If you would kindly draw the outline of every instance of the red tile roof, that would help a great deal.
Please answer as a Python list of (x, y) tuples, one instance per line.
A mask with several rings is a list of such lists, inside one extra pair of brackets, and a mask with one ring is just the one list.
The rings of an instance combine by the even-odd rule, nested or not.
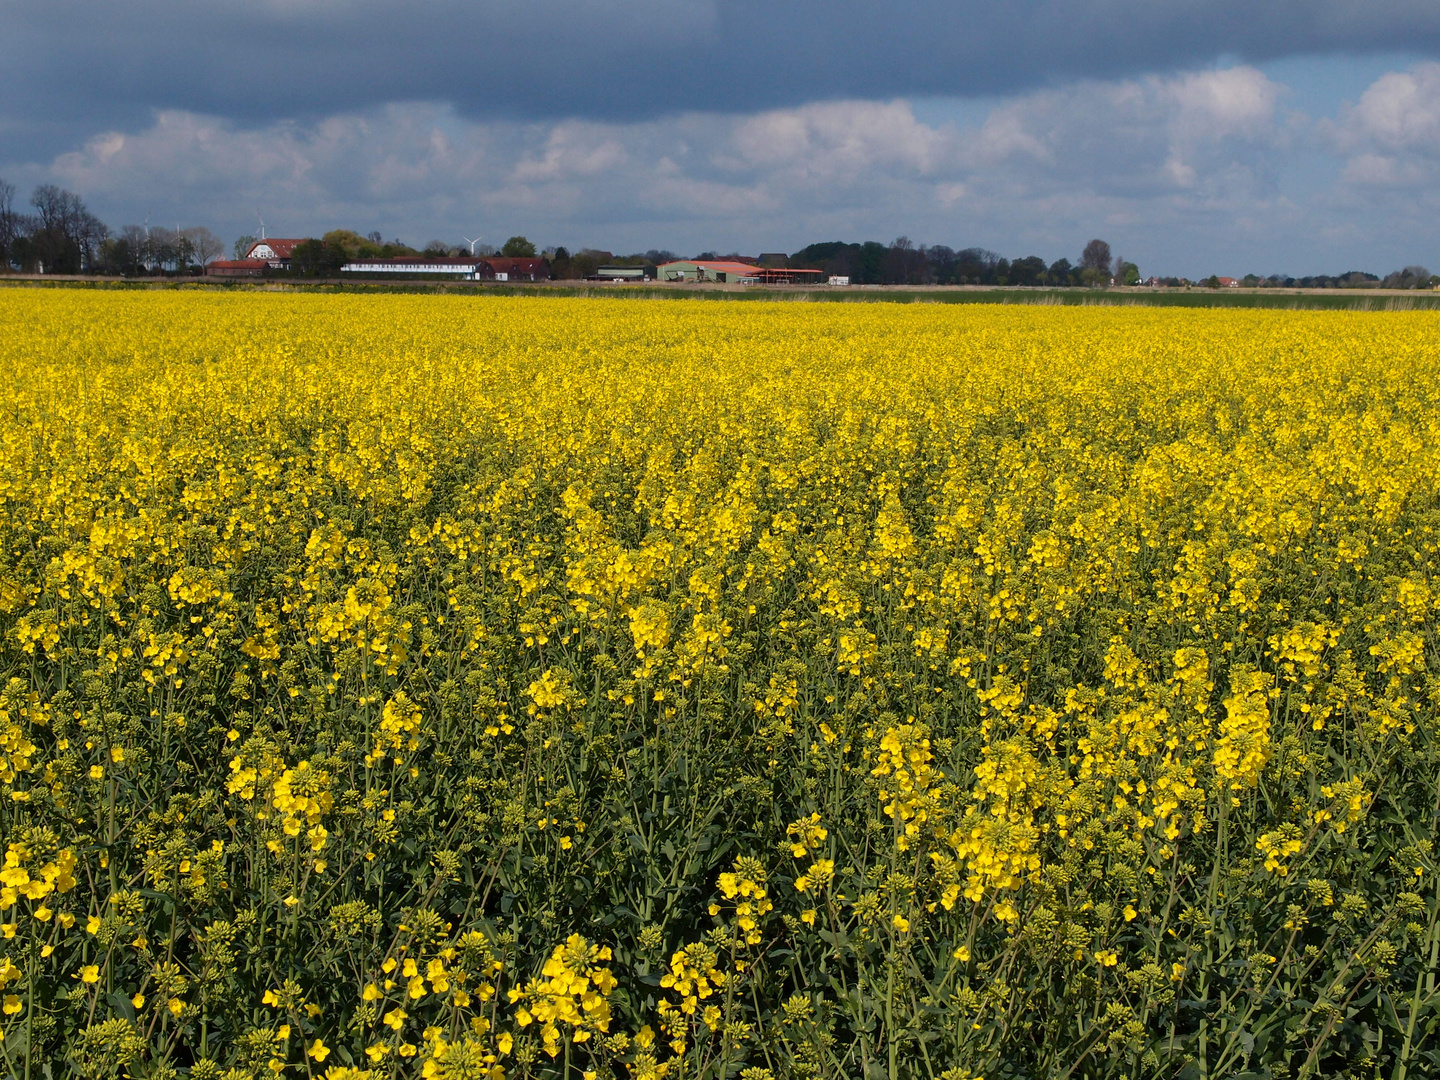
[(703, 268), (711, 272), (720, 272), (745, 276), (754, 276), (757, 272), (758, 268), (754, 265), (723, 260), (679, 260), (675, 262), (663, 264), (657, 269), (662, 271), (665, 267), (679, 265), (695, 265)]
[(305, 242), (305, 238), (268, 238), (255, 241), (246, 255), (250, 255), (258, 245), (268, 245), (275, 254), (276, 258), (286, 259), (290, 257), (294, 247)]
[(205, 266), (210, 270), (262, 270), (268, 268), (268, 261), (261, 259), (243, 259), (239, 260), (213, 260)]
[(542, 258), (520, 257), (486, 257), (478, 261), (485, 263), (496, 273), (517, 273), (532, 274), (544, 271), (548, 274), (548, 266)]

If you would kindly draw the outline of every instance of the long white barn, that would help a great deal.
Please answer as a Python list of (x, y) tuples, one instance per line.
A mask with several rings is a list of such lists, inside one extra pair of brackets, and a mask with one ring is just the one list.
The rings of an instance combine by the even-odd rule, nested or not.
[(464, 279), (477, 279), (480, 274), (482, 259), (473, 259), (441, 257), (429, 258), (402, 257), (389, 259), (359, 259), (348, 262), (340, 268), (343, 273), (404, 274), (452, 274)]
[(385, 259), (358, 259), (345, 263), (341, 268), (342, 273), (368, 274), (382, 276), (421, 274), (434, 275), (452, 275), (461, 280), (530, 281), (541, 281), (550, 279), (549, 267), (545, 260), (537, 258), (501, 257), (476, 257), (402, 256)]

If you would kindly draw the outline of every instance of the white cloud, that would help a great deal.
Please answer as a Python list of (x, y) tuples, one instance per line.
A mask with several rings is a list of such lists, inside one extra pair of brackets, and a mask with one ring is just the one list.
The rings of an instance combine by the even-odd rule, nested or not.
[(837, 101), (743, 115), (696, 113), (632, 123), (469, 121), (441, 104), (404, 103), (302, 123), (291, 121), (252, 127), (184, 111), (162, 111), (142, 130), (103, 132), (45, 165), (22, 165), (19, 173), (55, 180), (81, 193), (113, 226), (153, 215), (249, 232), (258, 207), (274, 231), (315, 233), (341, 225), (416, 241), (482, 233), (491, 241), (516, 232), (571, 246), (775, 249), (828, 238), (887, 239), (899, 233), (956, 246), (977, 243), (1013, 254), (1074, 255), (1085, 239), (1099, 234), (1138, 259), (1172, 259), (1171, 272), (1200, 272), (1196, 251), (1263, 252), (1280, 238), (1319, 245), (1364, 234), (1326, 192), (1297, 200), (1284, 189), (1298, 154), (1328, 147), (1344, 188), (1403, 189), (1432, 180), (1440, 155), (1440, 64), (1383, 76), (1331, 124), (1319, 124), (1284, 108), (1286, 89), (1251, 66), (1111, 82), (1093, 81), (1001, 99), (982, 115), (917, 109), (909, 101)]
[(591, 178), (607, 170), (616, 170), (632, 164), (624, 143), (603, 126), (590, 123), (568, 122), (556, 125), (550, 132), (543, 149), (539, 154), (529, 154), (517, 162), (512, 172), (513, 179), (520, 183), (551, 181), (575, 177)]
[(1173, 112), (1169, 126), (1172, 136), (1200, 142), (1211, 142), (1226, 138), (1263, 140), (1273, 136), (1278, 102), (1282, 88), (1253, 67), (1236, 67), (1228, 69), (1185, 74), (1169, 80), (1148, 80), (1144, 87), (1172, 104)]
[(1379, 149), (1392, 152), (1417, 152), (1429, 155), (1440, 154), (1440, 63), (1421, 63), (1403, 72), (1389, 73), (1376, 80), (1362, 95), (1357, 103), (1346, 108), (1332, 129), (1337, 143), (1344, 150)]
[(840, 101), (815, 104), (788, 110), (776, 110), (738, 121), (730, 141), (740, 164), (763, 169), (782, 168), (825, 180), (848, 179), (877, 167), (902, 170), (923, 177), (942, 165), (952, 140), (949, 134), (918, 122), (908, 102)]
[(1062, 90), (1027, 95), (1002, 104), (991, 113), (966, 151), (976, 173), (991, 173), (1032, 190), (1085, 189), (1151, 199), (1180, 193), (1210, 202), (1229, 202), (1242, 192), (1253, 198), (1266, 183), (1268, 159), (1286, 138), (1277, 121), (1277, 104), (1283, 89), (1254, 68), (1244, 67), (1133, 81), (1079, 84)]
[(1375, 80), (1354, 103), (1346, 106), (1335, 120), (1323, 120), (1318, 127), (1322, 138), (1345, 161), (1342, 182), (1356, 193), (1380, 194), (1388, 189), (1403, 198), (1394, 208), (1406, 216), (1416, 196), (1433, 210), (1433, 187), (1440, 178), (1440, 63), (1419, 63), (1405, 71), (1388, 73)]

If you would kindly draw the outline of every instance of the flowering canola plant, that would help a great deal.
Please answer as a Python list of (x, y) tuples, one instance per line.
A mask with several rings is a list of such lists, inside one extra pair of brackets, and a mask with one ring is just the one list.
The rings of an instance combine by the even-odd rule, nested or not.
[(1421, 1076), (1440, 1070), (1440, 901), (1435, 868), (1440, 498), (1440, 324), (1428, 313), (1295, 313), (11, 289), (0, 292), (0, 1076), (308, 1077), (563, 1078)]

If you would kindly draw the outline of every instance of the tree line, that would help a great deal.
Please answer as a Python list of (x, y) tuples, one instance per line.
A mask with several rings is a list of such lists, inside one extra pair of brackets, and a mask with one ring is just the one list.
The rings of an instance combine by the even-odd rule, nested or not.
[(0, 179), (0, 269), (43, 274), (118, 274), (138, 276), (143, 274), (201, 272), (205, 264), (223, 252), (223, 242), (207, 227), (174, 228), (126, 225), (117, 234), (89, 210), (79, 195), (50, 184), (36, 186), (28, 202), (33, 214), (17, 203), (15, 185)]
[[(0, 179), (0, 272), (142, 276), (203, 273), (205, 265), (226, 252), (222, 240), (208, 228), (127, 225), (114, 232), (90, 212), (79, 195), (50, 184), (36, 186), (26, 207), (17, 204), (15, 186)], [(985, 248), (916, 244), (902, 235), (887, 245), (876, 241), (815, 243), (769, 263), (780, 268), (820, 270), (828, 276), (847, 276), (853, 284), (902, 285), (1060, 286), (1135, 285), (1142, 283), (1138, 265), (1115, 255), (1106, 240), (1091, 239), (1074, 264), (1066, 257), (1048, 263), (1037, 254), (1011, 259)], [(673, 251), (658, 248), (622, 256), (595, 248), (548, 247), (542, 250), (524, 236), (512, 236), (499, 248), (486, 244), (456, 244), (435, 240), (418, 249), (374, 231), (363, 235), (351, 229), (336, 229), (296, 246), (291, 256), (291, 276), (332, 277), (351, 259), (465, 255), (544, 258), (556, 279), (585, 279), (605, 265), (643, 266), (649, 270), (679, 258)], [(1361, 271), (1304, 277), (1247, 275), (1237, 283), (1246, 287), (1327, 288), (1435, 288), (1440, 278), (1421, 265), (1410, 265), (1383, 277)], [(1215, 277), (1193, 281), (1179, 277), (1150, 278), (1148, 284), (1177, 287), (1196, 285), (1218, 287), (1222, 281)], [(232, 246), (234, 258), (245, 258), (257, 237), (241, 235)], [(694, 257), (699, 260), (740, 259), (740, 255), (705, 251)]]
[(1099, 239), (1090, 240), (1074, 265), (1065, 257), (1049, 263), (1036, 254), (1011, 260), (984, 247), (968, 247), (957, 251), (946, 245), (917, 245), (903, 235), (888, 245), (873, 241), (861, 243), (832, 242), (813, 244), (789, 256), (786, 263), (793, 268), (820, 269), (828, 275), (849, 277), (853, 284), (923, 285), (1060, 286), (1118, 284), (1137, 285), (1141, 279), (1137, 265), (1113, 255), (1109, 243)]

